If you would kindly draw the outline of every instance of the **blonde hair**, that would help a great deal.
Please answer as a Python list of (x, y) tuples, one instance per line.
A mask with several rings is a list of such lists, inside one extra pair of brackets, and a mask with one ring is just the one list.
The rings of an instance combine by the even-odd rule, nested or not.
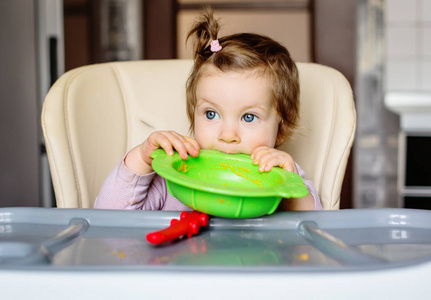
[[(206, 6), (200, 20), (193, 26), (186, 39), (192, 38), (194, 55), (194, 66), (186, 84), (187, 112), (190, 123), (190, 131), (194, 133), (194, 115), (197, 101), (196, 96), (196, 88), (199, 81), (204, 72), (206, 66), (212, 65), (223, 72), (233, 71), (237, 72), (248, 71), (257, 71), (267, 76), (273, 84), (272, 91), (274, 106), (281, 119), (278, 129), (276, 147), (291, 135), (297, 126), (297, 122), (299, 115), (299, 91), (300, 93), (298, 70), (287, 49), (277, 42), (268, 37), (256, 34), (245, 33), (235, 34), (218, 38), (220, 27), (218, 20), (214, 18), (212, 10)], [(212, 52), (210, 48), (211, 41), (218, 40), (223, 49), (217, 52)]]

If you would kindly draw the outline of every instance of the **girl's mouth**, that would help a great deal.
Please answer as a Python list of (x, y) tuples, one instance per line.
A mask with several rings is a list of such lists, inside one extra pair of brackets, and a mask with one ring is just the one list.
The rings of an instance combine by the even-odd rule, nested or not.
[(247, 154), (247, 153), (239, 151), (231, 150), (224, 150), (213, 148), (213, 150), (216, 150), (226, 154), (238, 154), (243, 153)]

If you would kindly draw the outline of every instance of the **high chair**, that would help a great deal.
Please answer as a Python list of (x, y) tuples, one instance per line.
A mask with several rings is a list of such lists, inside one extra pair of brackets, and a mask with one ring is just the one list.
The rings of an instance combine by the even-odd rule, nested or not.
[[(150, 60), (106, 63), (81, 67), (70, 71), (61, 76), (50, 90), (44, 102), (42, 114), (42, 125), (55, 194), (57, 207), (62, 208), (92, 208), (95, 200), (106, 177), (128, 150), (145, 140), (151, 132), (158, 130), (174, 130), (187, 136), (189, 125), (186, 115), (185, 84), (192, 66), (192, 60)], [(325, 210), (339, 209), (341, 189), (347, 162), (355, 135), (356, 115), (351, 87), (343, 75), (332, 68), (312, 63), (298, 63), (300, 78), (301, 97), (300, 126), (296, 134), (279, 148), (290, 153), (306, 173), (306, 178), (313, 181)]]

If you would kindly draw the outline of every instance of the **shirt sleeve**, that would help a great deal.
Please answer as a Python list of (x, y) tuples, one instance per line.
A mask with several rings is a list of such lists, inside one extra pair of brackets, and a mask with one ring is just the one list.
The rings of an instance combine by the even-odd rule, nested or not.
[(103, 209), (141, 210), (165, 210), (178, 211), (187, 210), (192, 210), (168, 193), (165, 180), (154, 172), (144, 175), (139, 175), (134, 173), (125, 166), (123, 158), (108, 176), (104, 183), (94, 204), (94, 208)]
[(305, 179), (305, 173), (299, 165), (295, 162), (296, 166), (298, 170), (299, 175), (303, 178), (304, 182), (304, 183), (307, 187), (310, 193), (314, 199), (314, 210), (323, 210), (320, 199), (316, 190), (311, 180), (309, 180)]

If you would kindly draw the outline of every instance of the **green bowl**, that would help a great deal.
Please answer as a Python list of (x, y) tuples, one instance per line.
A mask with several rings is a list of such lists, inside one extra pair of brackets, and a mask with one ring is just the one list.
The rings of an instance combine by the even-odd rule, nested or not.
[(302, 179), (298, 174), (279, 168), (274, 168), (269, 172), (259, 172), (258, 166), (254, 165), (249, 155), (241, 154), (227, 154), (213, 150), (201, 150), (197, 158), (191, 157), (187, 160), (182, 160), (176, 152), (173, 156), (168, 156), (162, 148), (152, 152), (152, 166), (155, 172), (166, 179), (168, 191), (181, 202), (195, 210), (215, 216), (229, 218), (251, 218), (273, 213), (279, 204), (282, 198), (303, 197), (309, 193)]

